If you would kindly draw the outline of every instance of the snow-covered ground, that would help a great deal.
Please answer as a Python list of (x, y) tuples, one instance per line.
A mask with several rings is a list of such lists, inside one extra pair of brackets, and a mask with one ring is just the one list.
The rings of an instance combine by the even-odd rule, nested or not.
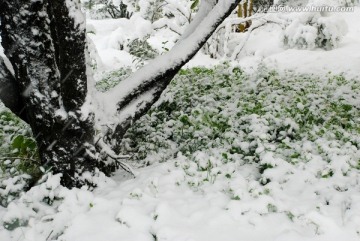
[[(260, 241), (360, 241), (360, 170), (349, 166), (347, 158), (350, 151), (359, 157), (359, 152), (348, 146), (337, 146), (332, 142), (323, 142), (322, 148), (336, 150), (328, 159), (337, 160), (329, 164), (317, 156), (310, 155), (308, 162), (291, 165), (270, 155), (263, 157), (268, 162), (280, 167), (266, 173), (273, 180), (266, 185), (262, 184), (256, 165), (240, 161), (222, 169), (231, 168), (231, 179), (225, 175), (199, 185), (190, 181), (185, 167), (188, 163), (185, 157), (181, 155), (166, 162), (136, 169), (137, 177), (132, 179), (122, 171), (118, 171), (111, 179), (99, 174), (95, 181), (99, 185), (95, 190), (75, 189), (69, 190), (59, 185), (59, 176), (49, 176), (47, 181), (26, 193), (17, 201), (10, 204), (6, 209), (0, 206), (0, 219), (2, 224), (11, 226), (16, 221), (26, 220), (26, 224), (16, 223), (20, 228), (10, 231), (0, 225), (0, 241), (26, 240), (31, 241), (57, 240), (62, 241)], [(339, 47), (329, 51), (285, 49), (282, 45), (278, 31), (272, 27), (266, 27), (256, 32), (249, 39), (244, 50), (245, 56), (231, 64), (240, 66), (250, 73), (255, 72), (260, 64), (279, 71), (290, 70), (300, 73), (324, 75), (330, 72), (352, 78), (359, 75), (360, 65), (360, 7), (354, 13), (340, 13), (348, 25), (348, 32), (341, 42)], [(124, 20), (91, 20), (89, 23), (96, 34), (91, 37), (96, 46), (102, 63), (97, 66), (103, 70), (111, 70), (126, 66), (134, 66), (133, 58), (127, 51), (118, 49), (118, 39), (125, 32), (129, 38), (141, 37), (148, 29), (146, 21), (137, 26), (138, 21)], [(149, 41), (159, 50), (165, 46), (170, 49), (177, 35), (166, 31), (161, 31)], [(200, 65), (211, 66), (220, 63), (200, 52), (187, 66), (191, 67)], [(311, 153), (313, 147), (305, 141), (300, 150)], [(207, 163), (207, 156), (198, 156)], [(335, 171), (331, 175), (326, 170)], [(264, 45), (263, 38), (268, 39)], [(360, 96), (354, 96), (358, 100)]]
[[(320, 181), (311, 177), (312, 172), (320, 162), (314, 161), (296, 171), (296, 175), (288, 175), (289, 179), (285, 185), (277, 182), (267, 186), (260, 185), (255, 175), (256, 171), (252, 166), (242, 165), (237, 167), (235, 179), (230, 184), (226, 179), (192, 190), (186, 185), (175, 185), (184, 179), (184, 171), (174, 167), (174, 160), (169, 162), (141, 169), (137, 178), (124, 181), (120, 172), (92, 192), (84, 190), (67, 190), (51, 182), (33, 190), (23, 198), (30, 203), (41, 199), (50, 193), (59, 199), (53, 204), (56, 208), (45, 205), (35, 207), (38, 213), (36, 218), (31, 218), (27, 227), (19, 228), (12, 232), (1, 230), (1, 240), (25, 240), (108, 241), (152, 241), (156, 240), (187, 241), (216, 241), (220, 240), (233, 241), (311, 241), (335, 241), (339, 240), (354, 241), (359, 240), (360, 222), (360, 199), (359, 188), (360, 176), (355, 174), (346, 180), (348, 191), (335, 191), (336, 185), (344, 185), (326, 180)], [(33, 216), (32, 211), (24, 205), (10, 205), (8, 212), (4, 215), (4, 210), (0, 208), (0, 213), (6, 221), (9, 215)], [(231, 187), (241, 198), (230, 198), (229, 191)]]

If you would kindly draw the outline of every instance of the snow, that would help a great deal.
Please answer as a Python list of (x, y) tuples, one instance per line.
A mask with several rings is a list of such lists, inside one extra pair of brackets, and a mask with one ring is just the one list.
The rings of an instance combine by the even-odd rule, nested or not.
[(73, 18), (74, 22), (74, 28), (84, 29), (86, 27), (85, 22), (86, 22), (85, 17), (81, 10), (80, 1), (74, 0), (66, 0), (65, 2), (66, 6), (69, 10), (69, 15)]
[[(298, 73), (302, 73), (324, 75), (330, 72), (333, 74), (342, 74), (350, 79), (359, 76), (358, 70), (360, 65), (360, 27), (358, 23), (360, 12), (360, 8), (356, 7), (354, 12), (346, 13), (333, 13), (336, 17), (343, 18), (346, 23), (348, 30), (337, 48), (327, 51), (319, 49), (311, 50), (284, 49), (279, 42), (279, 31), (272, 31), (270, 26), (262, 31), (253, 34), (248, 41), (244, 52), (248, 51), (247, 54), (240, 56), (239, 65), (253, 72), (260, 63), (271, 69), (277, 69), (278, 71), (293, 70)], [(270, 40), (265, 45), (259, 44), (260, 40), (266, 37)]]
[[(298, 169), (292, 170), (295, 174), (285, 183), (275, 181), (265, 187), (257, 183), (253, 166), (244, 164), (237, 165), (235, 179), (231, 181), (225, 178), (213, 184), (208, 184), (191, 190), (185, 183), (178, 185), (186, 176), (183, 169), (175, 167), (175, 162), (181, 163), (183, 156), (165, 163), (141, 169), (138, 178), (125, 181), (121, 178), (124, 174), (119, 172), (111, 180), (103, 177), (98, 188), (92, 192), (78, 189), (68, 190), (59, 186), (59, 176), (50, 177), (44, 184), (28, 193), (24, 197), (30, 207), (22, 206), (18, 203), (12, 203), (3, 217), (4, 221), (20, 218), (28, 217), (29, 226), (9, 232), (4, 230), (0, 231), (5, 240), (45, 240), (49, 235), (51, 240), (81, 241), (124, 240), (153, 241), (155, 234), (158, 240), (230, 241), (249, 240), (325, 240), (342, 240), (353, 241), (360, 239), (355, 230), (359, 230), (360, 195), (358, 189), (359, 175), (348, 177), (353, 181), (346, 184), (349, 190), (345, 192), (333, 192), (333, 184), (326, 181), (313, 183), (311, 172), (319, 163), (313, 161), (314, 167), (309, 164), (305, 170)], [(46, 195), (56, 200), (52, 206), (37, 207), (44, 217), (40, 218), (30, 209), (34, 200), (40, 200)], [(230, 189), (240, 198), (232, 199), (228, 193)], [(274, 159), (269, 153), (266, 158)], [(278, 178), (283, 175), (277, 172)], [(5, 209), (0, 209), (1, 214)]]
[[(7, 241), (25, 240), (30, 241), (56, 240), (61, 241), (216, 241), (358, 241), (360, 237), (360, 172), (350, 166), (358, 161), (351, 158), (360, 155), (351, 145), (337, 146), (336, 142), (321, 139), (316, 142), (305, 140), (297, 148), (305, 154), (308, 161), (292, 165), (275, 155), (274, 150), (257, 149), (261, 165), (271, 165), (260, 176), (257, 165), (240, 160), (216, 169), (221, 160), (199, 150), (191, 161), (180, 153), (172, 160), (136, 169), (137, 177), (133, 178), (121, 170), (109, 178), (100, 173), (91, 179), (99, 186), (93, 190), (75, 188), (70, 190), (59, 185), (60, 176), (49, 174), (28, 192), (22, 193), (20, 199), (11, 203), (7, 208), (0, 206), (0, 240)], [(298, 73), (325, 76), (330, 72), (335, 75), (342, 74), (348, 78), (359, 77), (360, 59), (360, 6), (352, 13), (335, 13), (347, 23), (348, 30), (337, 47), (327, 51), (320, 49), (288, 49), (281, 44), (281, 27), (277, 25), (267, 25), (253, 32), (245, 44), (239, 58), (229, 63), (235, 66), (240, 66), (249, 73), (255, 73), (262, 66), (282, 72), (291, 71)], [(89, 34), (94, 42), (103, 64), (101, 71), (133, 66), (133, 57), (126, 51), (117, 49), (117, 44), (129, 41), (120, 37), (126, 34), (130, 40), (152, 34), (150, 41), (160, 51), (166, 39), (171, 39), (168, 48), (173, 47), (177, 35), (166, 30), (160, 30), (158, 36), (153, 34), (153, 25), (135, 15), (129, 20), (88, 20), (96, 35)], [(113, 96), (104, 98), (101, 108), (106, 109), (104, 120), (113, 112), (118, 99), (115, 95), (126, 94), (130, 86), (138, 85), (137, 81), (145, 75), (154, 74), (154, 65), (164, 65), (169, 61), (178, 61), (176, 57), (163, 55), (141, 72), (113, 90)], [(265, 140), (268, 126), (255, 114), (249, 117), (251, 135)], [(203, 66), (212, 67), (221, 62), (199, 52), (185, 67)], [(216, 176), (216, 181), (204, 182), (195, 174), (199, 168), (210, 169), (209, 176)], [(134, 111), (130, 109), (149, 98), (150, 93), (136, 100), (120, 118), (126, 118)], [(182, 50), (193, 47), (189, 43), (197, 40), (195, 35), (187, 42), (181, 42), (176, 48)], [(337, 90), (334, 98), (342, 96), (349, 98), (349, 90), (344, 87)], [(314, 154), (319, 149), (328, 150), (331, 154), (326, 161), (319, 155)], [(17, 188), (16, 180), (10, 179), (7, 191)], [(299, 127), (289, 119), (283, 122), (294, 130)], [(249, 149), (249, 142), (236, 143), (243, 150)], [(356, 106), (360, 106), (360, 97), (355, 95), (351, 101)], [(10, 231), (8, 225), (17, 221), (20, 227)], [(65, 113), (60, 108), (56, 115), (65, 118)], [(300, 102), (296, 105), (301, 111), (307, 106)], [(263, 179), (272, 180), (266, 185), (262, 184)], [(79, 24), (83, 21), (80, 16), (75, 16)], [(332, 178), (325, 178), (330, 172), (334, 172)]]
[(98, 72), (117, 69), (133, 65), (134, 58), (126, 51), (119, 47), (124, 46), (131, 41), (138, 38), (143, 38), (153, 32), (153, 27), (149, 22), (134, 14), (131, 19), (117, 19), (95, 20), (91, 19), (87, 20), (88, 32), (94, 32), (88, 35), (96, 46), (101, 62), (104, 66), (98, 69)]
[(199, 25), (207, 15), (212, 9), (215, 5), (217, 1), (215, 0), (205, 0), (200, 2), (199, 10), (195, 16), (195, 17), (183, 34), (181, 37), (181, 40), (185, 39), (191, 35), (196, 30)]

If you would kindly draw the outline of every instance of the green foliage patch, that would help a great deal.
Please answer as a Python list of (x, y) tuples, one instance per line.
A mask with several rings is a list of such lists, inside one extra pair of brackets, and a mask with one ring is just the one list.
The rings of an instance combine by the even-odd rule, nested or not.
[(0, 143), (2, 143), (0, 147), (0, 205), (5, 206), (22, 192), (32, 185), (33, 181), (34, 182), (42, 176), (41, 167), (36, 143), (31, 134), (29, 127), (17, 117), (9, 111), (3, 108), (3, 109), (0, 113)]
[[(320, 157), (331, 166), (335, 156), (348, 155), (347, 165), (357, 168), (360, 158), (360, 113), (358, 103), (360, 92), (360, 83), (355, 80), (348, 80), (341, 76), (330, 75), (321, 78), (314, 75), (301, 75), (290, 72), (282, 74), (261, 67), (255, 76), (247, 75), (238, 68), (231, 67), (225, 64), (211, 69), (201, 68), (183, 69), (176, 77), (156, 105), (129, 130), (123, 142), (123, 152), (132, 155), (134, 161), (144, 165), (165, 161), (183, 155), (196, 164), (193, 168), (191, 163), (181, 164), (190, 177), (202, 173), (201, 181), (214, 181), (217, 175), (230, 179), (234, 170), (230, 168), (228, 173), (221, 173), (217, 169), (236, 163), (257, 163), (261, 182), (264, 186), (274, 178), (268, 174), (283, 165), (275, 162), (286, 162), (292, 165), (311, 160), (311, 155)], [(331, 169), (320, 171), (319, 178), (331, 178), (337, 171)], [(197, 158), (199, 154), (207, 153), (206, 158), (215, 160), (210, 161)], [(198, 186), (198, 181), (189, 182), (189, 186)], [(273, 158), (264, 157), (266, 153), (272, 153)]]

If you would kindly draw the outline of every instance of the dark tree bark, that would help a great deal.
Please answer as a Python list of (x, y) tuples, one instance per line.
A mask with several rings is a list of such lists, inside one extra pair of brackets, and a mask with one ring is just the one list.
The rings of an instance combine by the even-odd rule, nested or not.
[(27, 119), (21, 92), (15, 78), (6, 65), (4, 59), (0, 58), (0, 99), (4, 104), (9, 109), (27, 123)]
[[(97, 152), (95, 144), (94, 113), (86, 114), (81, 110), (90, 105), (88, 96), (85, 53), (86, 49), (86, 39), (84, 21), (75, 14), (79, 12), (77, 0), (0, 0), (0, 9), (2, 46), (14, 69), (14, 76), (0, 63), (1, 82), (7, 85), (11, 95), (0, 93), (0, 97), (13, 112), (19, 115), (24, 112), (27, 116), (23, 118), (30, 124), (37, 141), (42, 164), (51, 168), (54, 173), (63, 173), (62, 184), (68, 187), (81, 186), (86, 182), (79, 177), (86, 171), (94, 172), (97, 167), (104, 167), (103, 160), (99, 160), (101, 149)], [(121, 114), (128, 106), (135, 105), (134, 112), (127, 118), (120, 119), (112, 137), (119, 143), (130, 125), (148, 111), (183, 65), (187, 63), (197, 52), (221, 23), (236, 7), (240, 0), (233, 0), (229, 2), (210, 0), (217, 4), (199, 26), (201, 32), (200, 36), (190, 35), (180, 42), (174, 51), (170, 51), (166, 57), (177, 58), (175, 63), (163, 66), (162, 70), (156, 71), (140, 80), (139, 85), (135, 86), (118, 100), (117, 111)], [(147, 72), (146, 66), (140, 73)], [(143, 100), (142, 96), (151, 96)], [(185, 51), (179, 51), (184, 47)]]
[(52, 1), (50, 6), (47, 1), (35, 1), (27, 0), (9, 1), (1, 0), (1, 27), (2, 45), (5, 49), (5, 53), (14, 67), (16, 81), (19, 88), (26, 111), (28, 121), (37, 140), (39, 151), (43, 165), (51, 167), (53, 171), (63, 173), (63, 184), (70, 187), (83, 184), (78, 178), (78, 174), (93, 170), (97, 162), (93, 156), (94, 148), (93, 116), (82, 117), (80, 110), (85, 101), (87, 92), (86, 84), (85, 45), (85, 30), (70, 17), (64, 1)]

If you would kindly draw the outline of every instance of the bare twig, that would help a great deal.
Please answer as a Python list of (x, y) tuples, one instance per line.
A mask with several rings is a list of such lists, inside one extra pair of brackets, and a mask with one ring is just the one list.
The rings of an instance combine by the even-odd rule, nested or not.
[(172, 28), (172, 27), (167, 24), (162, 25), (164, 26), (159, 27), (155, 27), (154, 30), (158, 30), (163, 28), (168, 27), (170, 31), (171, 31), (179, 35), (179, 36), (183, 35)]
[(18, 157), (0, 157), (0, 160), (8, 160), (6, 159), (13, 160), (17, 160), (15, 159), (23, 160), (27, 160), (35, 162), (39, 162), (39, 160), (34, 159), (30, 158)]
[(47, 238), (46, 237), (46, 241), (49, 240), (50, 237), (54, 230), (52, 230), (49, 234)]
[(262, 21), (259, 24), (255, 25), (256, 24), (251, 25), (251, 26), (248, 30), (246, 34), (246, 36), (244, 40), (234, 51), (233, 55), (231, 57), (232, 60), (238, 59), (239, 55), (245, 46), (250, 37), (250, 36), (252, 32), (253, 31), (263, 26), (268, 23), (282, 24), (275, 21), (267, 19), (261, 19), (258, 21)]
[[(182, 16), (186, 18), (189, 24), (191, 21), (191, 16), (192, 18), (191, 10), (189, 16), (186, 15), (180, 8), (176, 7), (175, 6), (175, 10), (179, 12)], [(165, 0), (165, 1), (167, 4), (172, 5), (167, 1)]]
[(102, 152), (104, 152), (107, 156), (115, 161), (119, 164), (121, 168), (130, 174), (134, 177), (136, 177), (135, 173), (130, 165), (129, 165), (123, 161), (120, 160), (128, 159), (132, 156), (126, 155), (118, 155), (103, 141), (103, 137), (99, 137), (98, 141), (96, 142), (99, 147), (100, 147)]

